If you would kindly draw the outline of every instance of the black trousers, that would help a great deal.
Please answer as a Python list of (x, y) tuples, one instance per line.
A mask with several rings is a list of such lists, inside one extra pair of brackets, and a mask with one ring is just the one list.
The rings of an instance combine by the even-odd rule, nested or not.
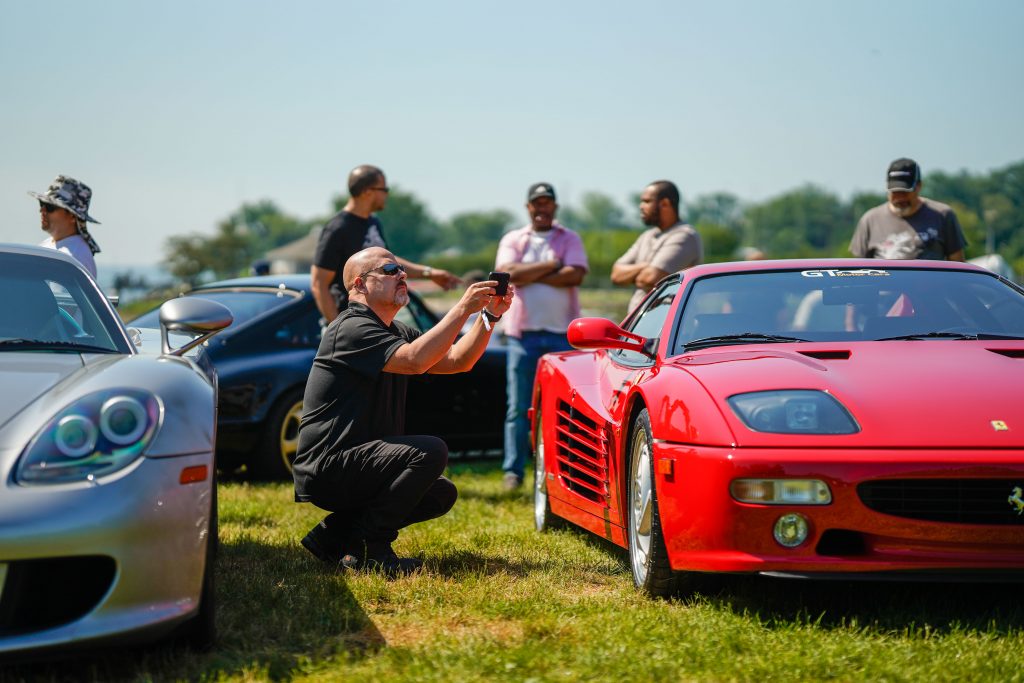
[(349, 449), (327, 459), (323, 468), (315, 477), (310, 488), (311, 502), (332, 513), (323, 522), (332, 535), (349, 541), (364, 540), (370, 543), (389, 543), (397, 538), (398, 530), (411, 524), (439, 517), (448, 512), (456, 502), (457, 490), (453, 483), (441, 475), (447, 465), (448, 449), (444, 441), (436, 437), (419, 435), (395, 437), (373, 441)]

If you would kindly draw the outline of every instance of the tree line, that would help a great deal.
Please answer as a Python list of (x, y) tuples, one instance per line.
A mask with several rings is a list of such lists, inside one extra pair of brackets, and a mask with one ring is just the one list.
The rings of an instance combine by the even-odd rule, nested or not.
[[(845, 200), (827, 189), (808, 184), (760, 202), (748, 202), (726, 191), (684, 199), (683, 213), (702, 235), (706, 262), (742, 259), (741, 247), (756, 248), (769, 258), (844, 257), (856, 222), (866, 210), (885, 201), (885, 193), (858, 193)], [(217, 225), (213, 235), (194, 234), (171, 237), (167, 242), (164, 266), (181, 282), (192, 285), (208, 280), (242, 275), (269, 250), (303, 237), (344, 206), (347, 196), (334, 196), (332, 214), (304, 220), (285, 213), (271, 200), (245, 204)], [(459, 273), (492, 268), (498, 242), (505, 231), (526, 223), (525, 210), (520, 216), (504, 209), (462, 212), (445, 221), (438, 220), (412, 192), (393, 186), (386, 209), (380, 213), (391, 249), (402, 256)], [(970, 258), (994, 251), (1002, 255), (1018, 273), (1024, 272), (1024, 231), (1016, 229), (1024, 223), (1024, 160), (990, 172), (979, 174), (936, 171), (925, 176), (922, 195), (954, 206), (969, 243), (965, 254)], [(602, 192), (584, 193), (577, 205), (560, 205), (558, 220), (581, 234), (592, 266), (586, 285), (606, 286), (613, 261), (630, 246), (643, 226), (639, 222), (636, 196), (627, 208)]]

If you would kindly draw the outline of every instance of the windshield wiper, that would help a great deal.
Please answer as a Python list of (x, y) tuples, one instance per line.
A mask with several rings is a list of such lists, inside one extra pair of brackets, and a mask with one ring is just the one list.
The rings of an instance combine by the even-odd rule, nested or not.
[(692, 350), (722, 345), (731, 345), (751, 343), (776, 343), (799, 342), (807, 342), (808, 340), (796, 337), (750, 332), (737, 334), (716, 336), (695, 339), (682, 345), (684, 350)]
[(50, 341), (20, 338), (13, 338), (0, 341), (0, 347), (6, 347), (18, 350), (50, 350), (92, 353), (117, 353), (114, 349), (94, 345), (63, 341)]
[(1024, 337), (1016, 335), (1006, 335), (991, 333), (966, 333), (954, 332), (934, 331), (932, 332), (911, 334), (881, 338), (874, 341), (915, 340), (940, 339), (962, 340), (1024, 340)]
[(932, 331), (934, 332), (917, 333), (880, 338), (873, 341), (921, 340), (934, 339), (969, 340), (976, 340), (980, 337), (976, 334), (951, 332)]

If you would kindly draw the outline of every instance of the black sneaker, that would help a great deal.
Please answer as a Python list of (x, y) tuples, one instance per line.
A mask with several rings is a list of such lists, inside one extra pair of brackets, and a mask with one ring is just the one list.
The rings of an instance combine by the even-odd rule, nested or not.
[(348, 569), (372, 572), (380, 572), (391, 578), (408, 575), (417, 571), (423, 566), (423, 561), (417, 558), (398, 557), (391, 547), (390, 543), (370, 542), (365, 542), (362, 557), (358, 557), (352, 554), (347, 554), (341, 558), (341, 565)]
[(341, 563), (343, 557), (341, 540), (328, 529), (322, 520), (306, 534), (300, 542), (309, 552), (323, 562), (333, 565)]

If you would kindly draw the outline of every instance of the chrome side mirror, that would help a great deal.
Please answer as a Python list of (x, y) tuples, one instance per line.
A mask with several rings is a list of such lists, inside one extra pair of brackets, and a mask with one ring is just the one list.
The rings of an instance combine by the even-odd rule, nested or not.
[[(162, 354), (180, 356), (208, 339), (232, 323), (233, 317), (229, 309), (219, 303), (198, 297), (182, 297), (165, 302), (159, 309)], [(168, 336), (171, 331), (197, 335), (194, 339), (177, 349), (171, 349)]]

